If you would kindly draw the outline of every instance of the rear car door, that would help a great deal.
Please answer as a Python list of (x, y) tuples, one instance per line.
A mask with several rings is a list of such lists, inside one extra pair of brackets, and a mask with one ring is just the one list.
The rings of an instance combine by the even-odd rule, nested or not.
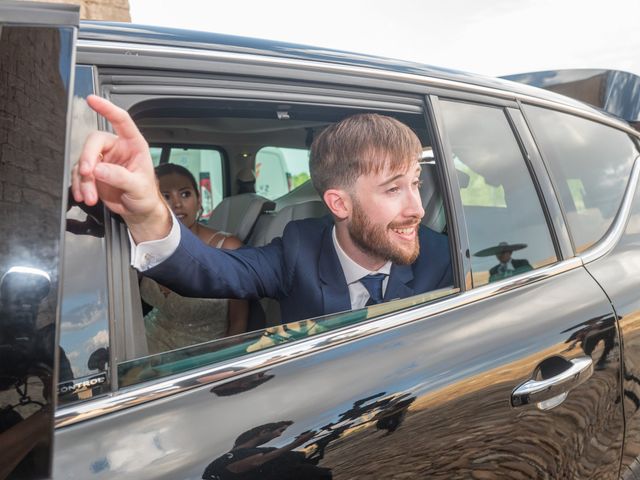
[(59, 313), (62, 218), (62, 207), (65, 203), (66, 151), (69, 95), (73, 84), (74, 48), (79, 18), (79, 7), (4, 1), (0, 6), (0, 228), (2, 232), (0, 239), (0, 478), (42, 478), (50, 476), (57, 363), (57, 321)]
[(445, 95), (433, 101), (444, 143), (455, 215), (461, 228), (459, 238), (468, 297), (477, 299), (462, 308), (447, 313), (440, 329), (445, 333), (432, 346), (443, 354), (442, 372), (449, 372), (445, 387), (431, 395), (434, 407), (425, 417), (425, 426), (436, 439), (431, 448), (429, 474), (455, 477), (498, 478), (617, 478), (624, 429), (619, 380), (621, 352), (616, 318), (606, 295), (571, 252), (557, 199), (520, 110), (513, 102)]

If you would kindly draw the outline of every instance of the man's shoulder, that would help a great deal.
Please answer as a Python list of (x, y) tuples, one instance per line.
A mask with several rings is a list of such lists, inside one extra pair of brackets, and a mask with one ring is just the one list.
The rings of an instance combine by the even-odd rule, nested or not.
[(320, 236), (325, 231), (333, 227), (333, 218), (329, 215), (317, 218), (310, 218), (298, 220), (293, 220), (287, 223), (282, 236), (283, 240), (289, 237), (294, 236), (313, 237)]

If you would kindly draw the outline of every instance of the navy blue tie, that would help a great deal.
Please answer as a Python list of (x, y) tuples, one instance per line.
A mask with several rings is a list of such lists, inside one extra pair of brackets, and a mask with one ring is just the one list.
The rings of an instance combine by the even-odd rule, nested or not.
[(359, 280), (365, 287), (369, 293), (370, 297), (366, 305), (367, 306), (381, 303), (383, 300), (383, 282), (386, 276), (385, 274), (379, 273), (378, 274), (368, 275), (364, 277)]

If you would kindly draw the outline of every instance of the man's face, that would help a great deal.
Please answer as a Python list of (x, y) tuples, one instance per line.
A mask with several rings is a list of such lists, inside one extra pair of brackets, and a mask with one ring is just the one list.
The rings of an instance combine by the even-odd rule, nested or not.
[(386, 170), (380, 173), (363, 175), (357, 179), (351, 196), (353, 209), (348, 228), (349, 233), (354, 243), (365, 253), (373, 258), (405, 265), (413, 263), (419, 254), (418, 227), (424, 214), (419, 190), (420, 184), (420, 167), (417, 162), (405, 171), (393, 172)]
[(506, 263), (511, 260), (512, 252), (510, 251), (503, 251), (497, 255), (498, 260), (502, 263)]

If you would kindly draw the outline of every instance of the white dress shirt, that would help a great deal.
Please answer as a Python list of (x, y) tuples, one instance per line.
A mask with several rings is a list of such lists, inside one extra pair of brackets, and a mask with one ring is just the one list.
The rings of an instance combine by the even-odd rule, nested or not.
[(388, 261), (378, 271), (371, 271), (361, 266), (349, 257), (340, 246), (337, 238), (334, 225), (332, 232), (332, 240), (348, 286), (352, 310), (365, 307), (370, 295), (368, 291), (360, 281), (361, 278), (371, 274), (381, 273), (387, 275), (383, 281), (382, 290), (384, 296), (388, 281), (392, 262)]
[(171, 256), (175, 251), (180, 243), (181, 235), (178, 221), (174, 214), (170, 211), (172, 219), (172, 227), (168, 235), (162, 239), (152, 241), (142, 242), (136, 245), (129, 231), (127, 230), (129, 236), (131, 249), (131, 265), (138, 270), (142, 272), (147, 270), (159, 264)]
[(511, 260), (507, 261), (509, 262), (499, 264), (498, 272), (511, 272), (515, 271), (515, 269)]

